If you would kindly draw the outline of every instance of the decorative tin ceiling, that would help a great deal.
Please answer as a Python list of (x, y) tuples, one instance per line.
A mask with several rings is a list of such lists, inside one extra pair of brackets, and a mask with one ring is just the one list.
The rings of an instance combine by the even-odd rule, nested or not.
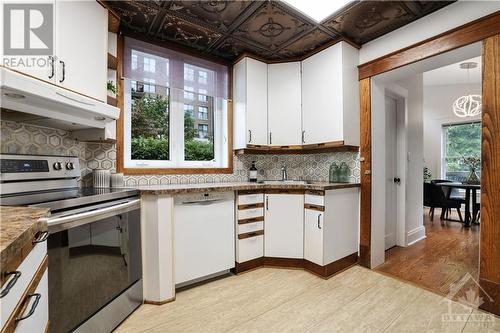
[(172, 42), (203, 53), (218, 56), (232, 61), (242, 53), (250, 53), (269, 60), (281, 60), (302, 57), (328, 43), (344, 38), (358, 45), (363, 44), (446, 6), (455, 1), (356, 1), (348, 5), (319, 24), (300, 12), (280, 1), (188, 1), (131, 0), (127, 1), (107, 1), (108, 5), (121, 17), (122, 30), (142, 35), (146, 38)]

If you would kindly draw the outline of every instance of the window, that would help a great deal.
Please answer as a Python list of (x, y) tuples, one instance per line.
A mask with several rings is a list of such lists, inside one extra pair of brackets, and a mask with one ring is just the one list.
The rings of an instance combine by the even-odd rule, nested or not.
[(185, 64), (184, 67), (184, 80), (189, 81), (194, 81), (194, 74), (195, 72), (193, 67), (187, 64)]
[[(146, 173), (176, 173), (180, 169), (194, 168), (199, 169), (221, 169), (221, 172), (229, 172), (229, 160), (231, 156), (227, 138), (228, 129), (227, 104), (228, 70), (227, 66), (212, 63), (139, 41), (125, 37), (124, 58), (124, 73), (123, 143), (119, 140), (118, 144), (123, 144), (123, 157), (118, 166), (121, 170), (133, 169), (135, 174)], [(199, 73), (206, 73), (207, 85), (199, 86)], [(137, 55), (137, 68), (134, 67), (134, 59), (133, 55)]]
[[(442, 176), (446, 179), (457, 181), (464, 181), (469, 173), (469, 168), (462, 163), (462, 157), (481, 157), (481, 122), (474, 122), (472, 123), (468, 123), (443, 125), (442, 172)], [(480, 170), (476, 170), (479, 176)]]
[(199, 106), (198, 109), (198, 118), (202, 120), (208, 120), (208, 107), (203, 106)]
[(155, 73), (156, 60), (152, 58), (145, 57), (144, 60), (144, 71), (146, 72)]
[(198, 74), (198, 83), (203, 84), (207, 84), (208, 80), (208, 73), (205, 71), (199, 71)]
[(131, 57), (132, 57), (131, 60), (131, 66), (133, 70), (136, 70), (138, 67), (138, 55), (134, 53), (133, 53)]

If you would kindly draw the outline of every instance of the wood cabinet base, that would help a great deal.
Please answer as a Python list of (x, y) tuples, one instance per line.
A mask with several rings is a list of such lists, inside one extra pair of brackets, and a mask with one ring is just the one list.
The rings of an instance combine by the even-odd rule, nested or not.
[(275, 267), (288, 268), (303, 269), (308, 271), (323, 278), (328, 278), (337, 273), (345, 269), (358, 263), (358, 253), (354, 253), (324, 266), (319, 265), (304, 259), (268, 257), (264, 257), (258, 258), (241, 263), (235, 263), (234, 273), (237, 274), (260, 267)]

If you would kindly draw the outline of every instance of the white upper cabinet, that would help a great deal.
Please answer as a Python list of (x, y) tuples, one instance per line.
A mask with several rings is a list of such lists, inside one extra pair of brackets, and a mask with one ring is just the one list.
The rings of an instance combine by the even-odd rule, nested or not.
[(55, 28), (56, 34), (55, 47), (57, 59), (55, 65), (57, 69), (56, 84), (82, 94), (106, 102), (107, 91), (106, 87), (107, 71), (107, 53), (108, 47), (107, 10), (95, 1), (58, 1), (56, 3)]
[(359, 145), (359, 95), (357, 75), (358, 55), (358, 50), (345, 42), (340, 42), (302, 61), (302, 124), (304, 132), (304, 144), (312, 144), (336, 141), (344, 141), (344, 145)]
[(234, 148), (239, 149), (246, 148), (247, 145), (268, 145), (267, 108), (268, 101), (267, 92), (267, 64), (250, 58), (244, 58), (233, 66), (233, 103), (234, 125)]
[(301, 145), (301, 133), (302, 129), (301, 118), (301, 66), (300, 62), (287, 62), (289, 63), (272, 64), (268, 65), (268, 116), (269, 138), (269, 144), (273, 146), (294, 145)]

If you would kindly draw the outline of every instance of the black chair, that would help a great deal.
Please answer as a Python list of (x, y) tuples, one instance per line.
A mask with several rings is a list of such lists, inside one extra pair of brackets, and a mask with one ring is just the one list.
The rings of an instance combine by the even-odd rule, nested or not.
[[(448, 192), (445, 193), (445, 194), (449, 199), (454, 200), (460, 201), (463, 203), (465, 203), (465, 199), (463, 195), (461, 195), (459, 189), (455, 188), (448, 188)], [(431, 180), (431, 184), (447, 183), (451, 183), (454, 181), (449, 180), (435, 179), (433, 180)]]
[(431, 221), (433, 220), (434, 216), (434, 208), (441, 208), (441, 214), (440, 219), (443, 220), (447, 218), (447, 211), (451, 209), (456, 209), (459, 216), (461, 222), (463, 222), (462, 214), (460, 210), (462, 202), (458, 200), (453, 200), (447, 197), (441, 187), (431, 182), (432, 183), (424, 183), (424, 206), (430, 207)]

